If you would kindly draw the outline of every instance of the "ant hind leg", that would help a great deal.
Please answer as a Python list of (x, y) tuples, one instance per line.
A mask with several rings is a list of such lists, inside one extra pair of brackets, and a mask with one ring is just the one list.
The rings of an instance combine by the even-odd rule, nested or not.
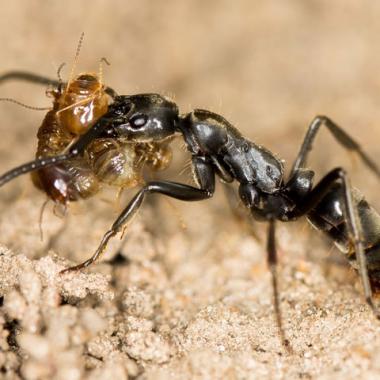
[(299, 169), (305, 168), (309, 154), (312, 149), (312, 145), (321, 126), (325, 126), (342, 146), (348, 150), (357, 153), (365, 165), (380, 179), (380, 169), (374, 161), (364, 152), (359, 144), (339, 126), (329, 118), (325, 116), (316, 116), (308, 128), (299, 152), (290, 173), (289, 178), (293, 177)]

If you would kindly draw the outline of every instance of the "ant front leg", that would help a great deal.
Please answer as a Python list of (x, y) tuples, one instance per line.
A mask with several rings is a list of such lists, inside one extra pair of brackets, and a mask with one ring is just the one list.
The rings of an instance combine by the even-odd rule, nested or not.
[(359, 268), (359, 272), (363, 286), (366, 301), (373, 311), (378, 319), (380, 319), (380, 313), (374, 304), (372, 291), (368, 273), (367, 263), (362, 238), (361, 226), (356, 208), (354, 205), (350, 183), (346, 172), (341, 168), (337, 168), (328, 173), (302, 200), (294, 209), (286, 214), (287, 220), (294, 220), (306, 215), (318, 206), (325, 196), (338, 180), (342, 183), (344, 211), (350, 239), (354, 247), (356, 258)]
[(363, 162), (376, 176), (380, 178), (380, 169), (372, 159), (362, 150), (361, 146), (338, 125), (326, 116), (317, 116), (309, 126), (300, 150), (295, 161), (289, 177), (291, 179), (299, 169), (305, 168), (308, 156), (312, 148), (312, 145), (321, 126), (325, 126), (342, 146), (348, 150), (353, 151), (359, 155)]
[(188, 201), (199, 201), (212, 197), (215, 189), (215, 176), (213, 167), (211, 163), (206, 157), (194, 156), (192, 161), (194, 169), (195, 177), (200, 187), (199, 188), (179, 183), (164, 181), (153, 181), (146, 184), (132, 199), (116, 220), (109, 231), (106, 232), (98, 248), (92, 257), (81, 264), (65, 269), (61, 273), (83, 269), (95, 262), (105, 250), (109, 240), (119, 232), (132, 218), (138, 211), (141, 206), (146, 195), (154, 193), (162, 194), (179, 200)]

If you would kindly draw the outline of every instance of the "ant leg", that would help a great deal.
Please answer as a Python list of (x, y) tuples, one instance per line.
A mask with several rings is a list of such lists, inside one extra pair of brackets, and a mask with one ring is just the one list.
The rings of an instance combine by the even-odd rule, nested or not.
[(352, 138), (338, 125), (326, 116), (317, 116), (309, 126), (300, 150), (292, 168), (289, 178), (292, 178), (298, 170), (304, 168), (306, 164), (308, 156), (312, 148), (312, 145), (321, 126), (325, 126), (340, 144), (348, 150), (353, 151), (359, 155), (363, 162), (376, 176), (380, 178), (380, 169), (374, 161), (364, 152), (359, 144)]
[(282, 324), (282, 316), (279, 297), (277, 269), (278, 267), (277, 253), (275, 235), (275, 220), (270, 218), (268, 228), (267, 253), (267, 260), (268, 264), (271, 274), (273, 294), (275, 312), (277, 325), (282, 345), (290, 353), (292, 350), (288, 340), (286, 338)]
[(145, 195), (153, 193), (160, 193), (176, 199), (187, 201), (198, 201), (209, 198), (213, 195), (212, 192), (179, 183), (167, 182), (161, 181), (163, 182), (150, 182), (139, 191), (133, 198), (114, 223), (109, 231), (104, 235), (100, 244), (95, 253), (91, 258), (80, 264), (66, 269), (61, 272), (62, 273), (69, 271), (79, 270), (87, 267), (97, 260), (105, 250), (109, 240), (119, 232), (126, 223), (130, 221), (140, 208), (145, 197)]
[(195, 175), (200, 188), (195, 187), (179, 183), (166, 181), (156, 181), (148, 182), (132, 199), (116, 220), (110, 229), (103, 237), (101, 243), (92, 257), (81, 264), (65, 269), (61, 273), (83, 269), (95, 262), (105, 250), (109, 240), (124, 228), (123, 227), (128, 223), (137, 212), (141, 206), (147, 194), (158, 193), (180, 200), (187, 201), (198, 201), (207, 199), (213, 196), (215, 185), (215, 178), (214, 171), (210, 163), (203, 157), (194, 157), (193, 162)]
[[(32, 83), (37, 84), (48, 86), (60, 87), (61, 85), (65, 86), (68, 83), (63, 83), (59, 80), (50, 78), (40, 75), (25, 71), (10, 71), (0, 75), (0, 86), (4, 82), (11, 80), (19, 80)], [(106, 86), (104, 91), (114, 100), (118, 95), (116, 91), (110, 87)]]
[(365, 297), (366, 301), (371, 308), (378, 319), (380, 319), (380, 313), (373, 301), (373, 296), (368, 273), (367, 262), (363, 245), (361, 226), (358, 216), (356, 207), (354, 206), (350, 183), (346, 172), (341, 168), (337, 168), (328, 173), (303, 200), (302, 204), (296, 206), (296, 209), (286, 214), (288, 220), (293, 220), (306, 215), (320, 203), (337, 180), (342, 182), (343, 193), (344, 211), (346, 215), (348, 229), (355, 251), (356, 258), (358, 262), (359, 272), (364, 290)]
[(37, 84), (46, 85), (46, 86), (50, 85), (57, 86), (57, 88), (60, 84), (60, 82), (61, 81), (36, 74), (24, 71), (10, 71), (0, 75), (0, 84), (9, 80), (19, 80)]

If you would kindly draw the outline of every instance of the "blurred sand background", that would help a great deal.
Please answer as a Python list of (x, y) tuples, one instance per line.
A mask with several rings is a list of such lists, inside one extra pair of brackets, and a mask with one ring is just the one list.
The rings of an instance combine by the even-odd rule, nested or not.
[[(89, 274), (57, 280), (56, 256), (78, 262), (90, 256), (119, 209), (112, 194), (103, 194), (83, 205), (74, 205), (65, 219), (55, 217), (50, 204), (44, 216), (44, 242), (39, 241), (38, 218), (45, 197), (32, 187), (29, 178), (20, 178), (0, 191), (0, 242), (14, 252), (2, 251), (0, 263), (2, 270), (1, 293), (5, 295), (0, 315), (3, 337), (0, 343), (0, 377), (33, 379), (66, 378), (212, 379), (379, 378), (380, 326), (364, 303), (358, 280), (327, 241), (303, 222), (279, 228), (278, 238), (281, 260), (281, 296), (286, 332), (295, 352), (287, 356), (279, 345), (273, 314), (270, 280), (265, 263), (265, 226), (253, 225), (260, 241), (255, 240), (246, 224), (235, 222), (220, 185), (214, 199), (196, 205), (153, 198), (128, 230), (124, 244), (117, 240), (111, 244), (104, 263), (93, 267)], [(371, 0), (247, 1), (187, 1), (107, 0), (51, 2), (31, 0), (2, 3), (0, 33), (2, 44), (0, 72), (22, 69), (54, 77), (61, 62), (67, 63), (63, 74), (67, 77), (81, 32), (86, 33), (76, 71), (97, 71), (99, 59), (105, 56), (112, 65), (103, 69), (106, 83), (122, 94), (157, 92), (174, 97), (183, 113), (200, 107), (221, 113), (248, 137), (264, 145), (291, 164), (297, 152), (308, 124), (318, 114), (326, 114), (346, 128), (379, 164), (380, 76), (380, 4)], [(44, 114), (3, 102), (1, 106), (0, 172), (34, 157), (36, 133)], [(352, 181), (378, 209), (378, 182), (360, 163), (341, 149), (325, 131), (318, 139), (310, 164), (320, 176), (334, 166), (342, 165), (352, 173)], [(11, 97), (34, 106), (50, 105), (42, 86), (11, 82), (0, 86), (0, 97)], [(190, 182), (190, 171), (180, 174), (188, 157), (176, 142), (174, 166), (160, 177)], [(47, 301), (46, 291), (54, 287), (54, 301)], [(52, 331), (65, 330), (65, 339), (59, 340)], [(72, 288), (84, 289), (78, 296)], [(123, 203), (133, 193), (124, 194)]]

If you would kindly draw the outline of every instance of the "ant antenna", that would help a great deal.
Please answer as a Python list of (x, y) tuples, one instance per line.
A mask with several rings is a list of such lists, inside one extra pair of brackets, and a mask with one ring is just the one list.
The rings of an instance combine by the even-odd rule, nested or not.
[(108, 60), (104, 57), (102, 57), (99, 62), (99, 79), (100, 85), (103, 85), (103, 67), (104, 69), (103, 63), (108, 64), (106, 65), (110, 66), (110, 64)]
[(82, 32), (82, 33), (79, 40), (76, 51), (73, 64), (70, 72), (69, 79), (67, 83), (64, 95), (65, 98), (67, 91), (71, 83), (74, 73), (78, 59), (79, 55), (82, 45), (84, 38), (84, 32)]
[(63, 63), (61, 63), (57, 70), (57, 75), (60, 87), (63, 83), (63, 81), (61, 76), (61, 72), (63, 68), (66, 64), (64, 61)]
[[(111, 65), (107, 58), (103, 57), (102, 57), (99, 62), (99, 80), (101, 87), (103, 84), (103, 63), (107, 64), (109, 66)], [(118, 95), (116, 92), (116, 91), (109, 87), (105, 87), (105, 92), (113, 99), (115, 99)]]
[(14, 99), (10, 98), (0, 98), (0, 101), (10, 102), (18, 105), (25, 108), (33, 110), (42, 111), (50, 110), (52, 108), (50, 107), (36, 107), (28, 105)]

